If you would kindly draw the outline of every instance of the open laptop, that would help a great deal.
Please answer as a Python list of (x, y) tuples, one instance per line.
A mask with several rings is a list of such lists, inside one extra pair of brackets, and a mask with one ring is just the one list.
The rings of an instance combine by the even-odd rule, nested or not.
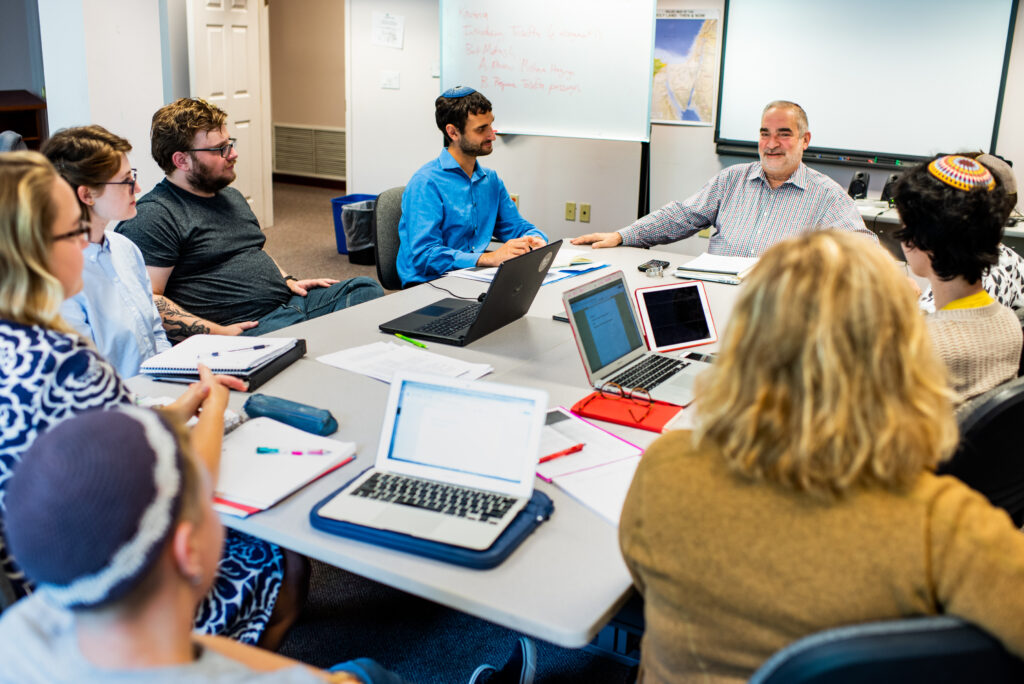
[(380, 325), (380, 330), (389, 333), (399, 333), (412, 337), (460, 346), (464, 346), (522, 317), (529, 309), (561, 244), (559, 240), (504, 262), (500, 266), (482, 301), (446, 298)]
[[(620, 270), (563, 293), (563, 301), (590, 385), (597, 389), (611, 381), (628, 389), (639, 387), (647, 389), (653, 399), (683, 406), (690, 404), (694, 397), (694, 381), (697, 375), (709, 367), (710, 363), (690, 358), (685, 359), (649, 352), (639, 326), (625, 278)], [(708, 315), (705, 308), (702, 313), (693, 315)]]
[(393, 377), (375, 465), (358, 477), (319, 510), (319, 516), (477, 550), (488, 549), (531, 499), (540, 441), (547, 408), (547, 393), (541, 390), (400, 371)]

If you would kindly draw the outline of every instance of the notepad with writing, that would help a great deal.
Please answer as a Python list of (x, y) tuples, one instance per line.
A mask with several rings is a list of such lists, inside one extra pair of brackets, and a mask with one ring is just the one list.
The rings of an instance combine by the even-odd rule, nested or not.
[(318, 436), (267, 418), (255, 418), (246, 422), (224, 438), (218, 481), (215, 490), (215, 507), (218, 511), (241, 517), (269, 508), (302, 487), (353, 460), (355, 444)]

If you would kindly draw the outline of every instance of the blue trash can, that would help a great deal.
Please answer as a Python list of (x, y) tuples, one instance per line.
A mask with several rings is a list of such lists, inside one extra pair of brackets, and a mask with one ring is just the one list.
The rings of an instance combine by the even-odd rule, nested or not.
[(352, 203), (376, 199), (378, 195), (366, 194), (353, 194), (331, 199), (336, 238), (337, 249), (339, 254), (348, 254), (348, 250), (342, 220), (342, 210), (343, 206)]

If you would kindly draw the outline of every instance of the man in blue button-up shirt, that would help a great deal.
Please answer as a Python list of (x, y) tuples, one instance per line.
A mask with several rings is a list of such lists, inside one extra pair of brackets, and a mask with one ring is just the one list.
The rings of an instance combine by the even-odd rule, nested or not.
[[(435, 116), (438, 127), (444, 135), (445, 147), (437, 158), (419, 169), (406, 186), (402, 199), (402, 216), (399, 226), (400, 245), (396, 265), (404, 286), (408, 286), (436, 278), (451, 270), (476, 266), (496, 266), (509, 259), (546, 244), (547, 236), (522, 217), (497, 174), (477, 164), (477, 158), (491, 153), (495, 136), (491, 103), (481, 94), (471, 88), (459, 86), (444, 92), (435, 102)], [(496, 251), (485, 252), (493, 237), (503, 243)]]

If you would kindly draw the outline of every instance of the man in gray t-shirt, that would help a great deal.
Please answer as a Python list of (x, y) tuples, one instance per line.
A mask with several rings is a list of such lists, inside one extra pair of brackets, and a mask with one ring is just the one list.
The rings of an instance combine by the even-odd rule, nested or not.
[(239, 155), (226, 131), (226, 113), (203, 100), (183, 98), (159, 109), (152, 119), (152, 155), (167, 177), (139, 200), (137, 216), (118, 225), (115, 231), (129, 237), (141, 250), (153, 285), (155, 300), (169, 338), (179, 340), (196, 333), (237, 334), (262, 334), (384, 295), (376, 280), (360, 277), (339, 282), (327, 278), (299, 279), (285, 273), (263, 249), (265, 239), (258, 222), (241, 193), (227, 186), (235, 179), (234, 165)]

